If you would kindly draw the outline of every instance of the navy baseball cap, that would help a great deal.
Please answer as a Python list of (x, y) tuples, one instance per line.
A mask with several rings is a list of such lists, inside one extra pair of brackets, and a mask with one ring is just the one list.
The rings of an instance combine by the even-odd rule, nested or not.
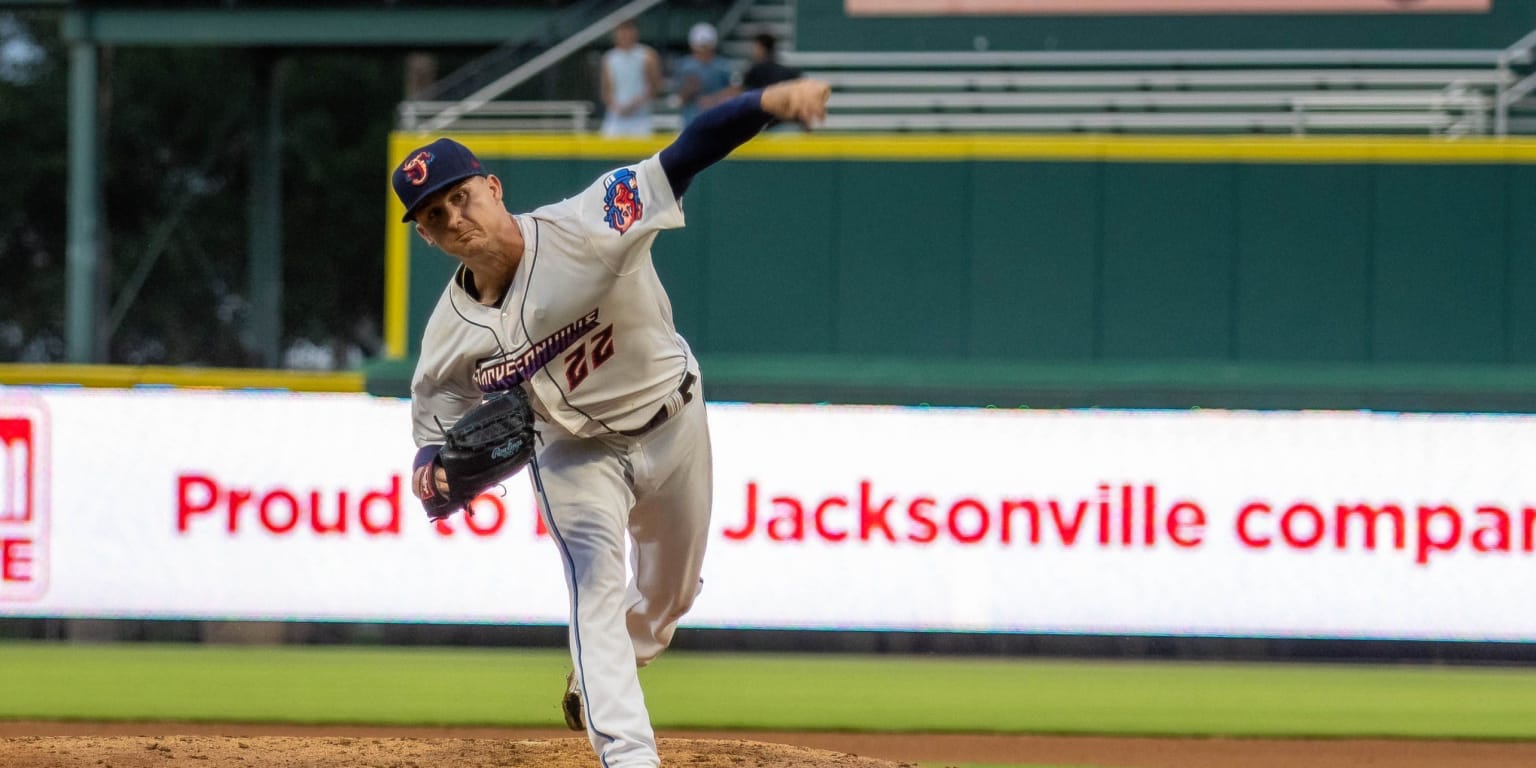
[(489, 175), (469, 148), (451, 139), (441, 138), (429, 144), (410, 151), (392, 174), (393, 190), (406, 209), (402, 222), (412, 221), (418, 208), (427, 197), (465, 178)]

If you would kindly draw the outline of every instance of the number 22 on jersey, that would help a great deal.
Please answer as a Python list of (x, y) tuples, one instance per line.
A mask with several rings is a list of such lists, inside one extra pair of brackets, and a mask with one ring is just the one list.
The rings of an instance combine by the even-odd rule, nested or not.
[(608, 324), (595, 331), (590, 339), (578, 342), (572, 350), (564, 356), (565, 375), (569, 391), (575, 391), (591, 372), (613, 357), (615, 350), (613, 339), (613, 324)]

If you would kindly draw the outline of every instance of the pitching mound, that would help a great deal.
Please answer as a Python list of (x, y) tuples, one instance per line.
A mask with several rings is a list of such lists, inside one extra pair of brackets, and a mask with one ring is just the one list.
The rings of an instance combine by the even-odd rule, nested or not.
[[(82, 766), (110, 768), (169, 768), (174, 765), (200, 768), (430, 768), (437, 765), (458, 768), (591, 768), (598, 763), (585, 739), (524, 740), (315, 737), (259, 737), (169, 736), (165, 737), (20, 737), (0, 739), (0, 765), (36, 768), (77, 768)], [(658, 744), (664, 765), (695, 768), (915, 768), (915, 764), (885, 761), (836, 752), (749, 741), (660, 739)]]

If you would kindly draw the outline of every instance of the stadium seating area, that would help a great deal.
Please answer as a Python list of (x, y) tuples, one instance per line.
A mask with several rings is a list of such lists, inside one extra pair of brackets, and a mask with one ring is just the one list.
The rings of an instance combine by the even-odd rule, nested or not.
[[(1426, 134), (1453, 136), (1536, 133), (1536, 74), (1532, 74), (1536, 31), (1503, 48), (1081, 51), (795, 51), (795, 4), (784, 0), (740, 0), (720, 18), (723, 54), (743, 58), (749, 38), (762, 30), (778, 35), (785, 62), (832, 83), (834, 96), (826, 130), (871, 132), (956, 131), (1139, 133), (1309, 133), (1334, 132)], [(458, 116), (458, 129), (588, 131), (596, 125), (593, 104), (577, 101), (489, 102)], [(413, 128), (454, 105), (447, 102), (408, 102), (402, 105), (401, 128)], [(657, 117), (657, 131), (676, 130), (677, 114), (662, 107)]]
[(1131, 54), (1120, 52), (1052, 54), (986, 53), (911, 54), (823, 53), (791, 55), (790, 60), (810, 74), (830, 81), (835, 91), (828, 129), (891, 131), (1006, 130), (1070, 132), (1214, 131), (1223, 132), (1413, 131), (1455, 135), (1485, 134), (1493, 130), (1497, 98), (1517, 81), (1513, 70), (1498, 65), (1494, 51), (1476, 57), (1460, 52), (1250, 51), (1215, 56), (1211, 52), (1169, 51)]

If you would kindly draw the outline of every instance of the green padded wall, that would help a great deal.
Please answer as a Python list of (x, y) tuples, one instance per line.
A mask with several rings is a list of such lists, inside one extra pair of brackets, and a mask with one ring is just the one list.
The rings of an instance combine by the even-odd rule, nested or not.
[[(846, 166), (840, 174), (836, 204), (830, 212), (837, 224), (836, 319), (833, 351), (857, 354), (892, 354), (940, 357), (966, 354), (971, 313), (984, 309), (970, 301), (971, 254), (969, 222), (970, 165), (914, 162)], [(813, 208), (804, 215), (818, 215)]]
[[(757, 354), (833, 351), (839, 243), (833, 238), (839, 229), (831, 216), (821, 213), (835, 210), (839, 169), (834, 163), (807, 163), (788, 169), (779, 164), (743, 163), (724, 178), (706, 172), (685, 200), (690, 227), (702, 226), (707, 279), (700, 294), (688, 298), (673, 290), (673, 300), (698, 300), (705, 304), (698, 340), (703, 346)], [(661, 266), (673, 261), (671, 242), (659, 256)], [(786, 211), (776, 202), (793, 199), (795, 205)], [(804, 174), (826, 183), (804, 184)], [(702, 301), (710, 296), (727, 300)]]
[(1062, 163), (1018, 162), (976, 164), (972, 172), (971, 209), (969, 219), (971, 300), (976, 308), (971, 312), (970, 351), (973, 356), (1057, 360), (1088, 359), (1096, 355), (1096, 306), (1101, 267), (1098, 257), (1101, 241), (1102, 167)]
[[(859, 397), (888, 382), (915, 387), (928, 375), (965, 382), (984, 367), (1003, 390), (1018, 376), (1044, 376), (1062, 393), (1118, 382), (1203, 382), (1214, 364), (1244, 389), (1281, 379), (1304, 390), (1309, 370), (1344, 382), (1409, 365), (1419, 375), (1463, 371), (1522, 371), (1536, 359), (1536, 201), (1536, 142), (1249, 139), (1236, 149), (1218, 139), (1077, 139), (1082, 148), (1062, 153), (1056, 140), (1008, 139), (997, 153), (969, 150), (964, 137), (934, 137), (920, 148), (876, 147), (848, 137), (822, 137), (838, 151), (740, 153), (697, 178), (685, 199), (688, 227), (660, 234), (653, 251), (681, 329), (704, 360), (733, 360), (741, 382), (779, 381), (779, 392), (812, 392), (804, 379), (847, 364), (875, 376)], [(505, 181), (507, 205), (517, 212), (573, 194), (620, 161), (544, 154), (522, 158), (485, 156), (488, 167)], [(408, 358), (453, 263), (412, 236), (409, 246)], [(1536, 397), (1518, 376), (1497, 385)]]
[(1232, 352), (1233, 256), (1236, 246), (1233, 229), (1233, 170), (1230, 165), (1142, 164), (1110, 164), (1103, 174), (1102, 281), (1097, 320), (1101, 358), (1137, 360), (1224, 358)]
[(1505, 209), (1507, 239), (1504, 249), (1505, 262), (1509, 267), (1505, 284), (1503, 300), (1507, 310), (1509, 336), (1507, 350), (1509, 361), (1517, 363), (1536, 363), (1536, 301), (1531, 297), (1536, 297), (1536, 167), (1520, 166), (1510, 170), (1507, 180), (1508, 204)]
[(1373, 168), (1360, 165), (1240, 166), (1236, 229), (1241, 245), (1237, 253), (1236, 304), (1239, 310), (1234, 329), (1239, 360), (1284, 360), (1353, 361), (1370, 358), (1370, 274), (1373, 244)]
[[(661, 234), (653, 250), (681, 328), (701, 353), (882, 355), (937, 358), (1156, 361), (1191, 360), (1458, 363), (1519, 363), (1536, 361), (1536, 302), (1525, 300), (1536, 285), (1535, 167), (1521, 165), (1122, 162), (776, 161), (724, 162), (698, 179), (686, 198), (687, 228)], [(506, 183), (508, 206), (523, 211), (573, 193), (614, 164), (604, 160), (487, 160)], [(413, 239), (411, 247), (411, 350), (452, 265), (448, 258)]]
[(1378, 168), (1375, 199), (1376, 243), (1372, 276), (1373, 296), (1373, 359), (1418, 362), (1507, 362), (1506, 298), (1502, 291), (1508, 258), (1504, 248), (1509, 169), (1404, 166)]

